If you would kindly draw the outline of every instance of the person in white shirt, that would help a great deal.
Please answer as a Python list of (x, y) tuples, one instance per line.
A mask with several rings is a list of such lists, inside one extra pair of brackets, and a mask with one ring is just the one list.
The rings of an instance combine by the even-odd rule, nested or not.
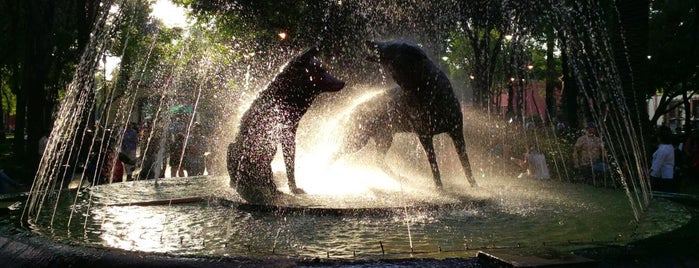
[(523, 160), (511, 158), (511, 160), (515, 161), (522, 167), (526, 169), (526, 172), (520, 174), (517, 178), (521, 178), (525, 177), (527, 178), (542, 179), (550, 179), (550, 173), (546, 161), (545, 156), (538, 150), (536, 146), (531, 146), (527, 152), (524, 156)]
[(664, 191), (674, 191), (674, 183), (675, 149), (672, 142), (672, 138), (673, 138), (671, 130), (667, 127), (662, 127), (658, 128), (657, 133), (659, 144), (657, 150), (653, 153), (650, 171), (651, 183), (655, 190)]

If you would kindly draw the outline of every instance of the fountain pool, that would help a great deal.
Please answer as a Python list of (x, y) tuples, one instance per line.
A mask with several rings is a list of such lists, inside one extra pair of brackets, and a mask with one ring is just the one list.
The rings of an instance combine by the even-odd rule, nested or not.
[[(482, 249), (515, 249), (532, 255), (553, 250), (561, 252), (601, 245), (619, 245), (675, 229), (689, 221), (690, 216), (684, 208), (667, 201), (658, 200), (652, 203), (646, 217), (652, 220), (635, 221), (624, 194), (618, 190), (597, 188), (586, 185), (502, 177), (483, 180), (480, 188), (454, 186), (442, 195), (429, 192), (407, 182), (402, 191), (377, 190), (350, 196), (311, 194), (305, 197), (288, 199), (286, 206), (248, 206), (226, 187), (228, 178), (213, 176), (202, 177), (164, 179), (155, 187), (152, 181), (140, 181), (98, 186), (77, 192), (77, 202), (64, 202), (57, 205), (71, 209), (58, 209), (56, 214), (46, 211), (25, 228), (64, 244), (113, 248), (145, 253), (165, 253), (178, 256), (205, 256), (209, 258), (236, 257), (263, 258), (273, 256), (296, 258), (368, 259), (389, 258), (471, 258)], [(12, 211), (2, 219), (5, 232), (11, 232), (22, 211)]]

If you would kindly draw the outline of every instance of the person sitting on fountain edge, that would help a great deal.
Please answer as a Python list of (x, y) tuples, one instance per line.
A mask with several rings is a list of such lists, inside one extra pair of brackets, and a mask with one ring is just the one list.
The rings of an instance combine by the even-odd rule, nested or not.
[(512, 157), (511, 160), (515, 161), (517, 164), (526, 170), (517, 177), (519, 178), (528, 178), (541, 179), (545, 180), (550, 179), (550, 173), (547, 165), (545, 156), (540, 152), (534, 144), (528, 148), (530, 149), (524, 154), (524, 159), (519, 159)]
[(601, 139), (598, 135), (597, 128), (594, 123), (588, 123), (586, 133), (577, 139), (573, 149), (573, 161), (574, 167), (585, 182), (596, 184), (601, 183), (600, 179), (608, 173), (609, 169), (605, 163), (606, 151)]

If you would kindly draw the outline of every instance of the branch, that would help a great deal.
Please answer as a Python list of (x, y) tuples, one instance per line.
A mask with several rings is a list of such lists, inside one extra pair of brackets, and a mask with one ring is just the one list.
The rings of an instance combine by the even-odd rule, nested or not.
[(693, 92), (681, 101), (673, 104), (672, 103), (675, 97), (682, 95), (686, 91), (682, 90), (677, 90), (675, 91), (665, 91), (659, 102), (652, 119), (651, 118), (651, 122), (655, 122), (662, 116), (675, 109), (681, 105), (686, 103), (688, 99), (690, 99), (694, 96), (695, 92)]

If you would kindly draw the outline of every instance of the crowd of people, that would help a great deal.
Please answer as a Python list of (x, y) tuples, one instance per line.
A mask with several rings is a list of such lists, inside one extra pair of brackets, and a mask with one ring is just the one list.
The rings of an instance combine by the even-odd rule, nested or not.
[[(649, 166), (645, 173), (651, 184), (652, 190), (657, 191), (675, 192), (680, 190), (681, 181), (699, 178), (699, 130), (686, 135), (678, 130), (675, 134), (669, 127), (659, 126), (654, 130), (654, 135), (657, 139), (656, 143), (651, 145), (653, 155), (648, 155)], [(610, 160), (604, 143), (598, 132), (597, 126), (593, 123), (588, 123), (583, 134), (576, 138), (572, 148), (571, 160), (573, 167), (571, 181), (605, 187), (619, 187), (619, 182), (610, 168)], [(517, 164), (525, 170), (517, 178), (549, 179), (550, 175), (544, 154), (535, 146), (530, 146), (522, 159), (510, 158)]]
[(699, 178), (699, 131), (694, 131), (685, 133), (678, 129), (675, 133), (667, 126), (661, 126), (656, 129), (657, 144), (656, 149), (653, 154), (649, 174), (652, 182), (657, 190), (674, 192), (678, 191), (684, 182), (690, 182)]
[[(573, 168), (572, 181), (600, 186), (604, 185), (610, 182), (612, 178), (609, 178), (610, 170), (607, 164), (607, 154), (602, 141), (598, 134), (597, 127), (591, 123), (586, 128), (584, 134), (580, 136), (575, 140), (571, 157)], [(524, 170), (517, 178), (551, 179), (551, 177), (546, 158), (543, 152), (540, 151), (537, 146), (529, 146), (522, 159), (512, 157), (511, 159)]]
[[(127, 181), (137, 179), (153, 179), (166, 176), (166, 170), (170, 169), (169, 177), (200, 176), (206, 174), (206, 156), (210, 150), (206, 138), (202, 132), (200, 123), (195, 122), (190, 125), (182, 116), (173, 116), (173, 120), (167, 129), (159, 129), (157, 133), (151, 133), (149, 126), (131, 123), (126, 126), (122, 136), (110, 135), (104, 136), (120, 137), (121, 141), (115, 140), (110, 141), (103, 146), (104, 154), (92, 154), (86, 165), (87, 174), (96, 174), (98, 178), (97, 183), (107, 183)], [(92, 148), (101, 148), (96, 145)], [(148, 134), (150, 138), (143, 137)]]
[[(174, 116), (169, 128), (161, 128), (155, 133), (151, 132), (149, 126), (130, 123), (123, 127), (123, 135), (119, 135), (114, 131), (121, 131), (118, 126), (101, 127), (96, 125), (84, 131), (84, 135), (69, 141), (57, 141), (61, 143), (77, 142), (67, 148), (71, 151), (66, 153), (67, 158), (55, 159), (49, 161), (59, 161), (62, 168), (56, 170), (58, 178), (63, 188), (68, 186), (79, 177), (92, 184), (99, 184), (119, 182), (141, 179), (152, 179), (166, 177), (200, 176), (212, 173), (213, 169), (207, 169), (207, 158), (211, 150), (199, 122), (189, 122), (188, 117), (179, 114)], [(11, 178), (11, 174), (6, 173), (0, 165), (0, 194), (9, 193), (11, 188), (16, 190), (27, 186)], [(52, 155), (56, 152), (47, 152), (51, 131), (47, 130), (38, 142), (37, 154), (40, 159), (46, 155)], [(50, 147), (55, 151), (63, 147), (59, 144)], [(165, 174), (169, 168), (170, 174)]]
[(171, 128), (171, 136), (168, 148), (169, 155), (170, 177), (180, 177), (185, 176), (185, 171), (187, 176), (200, 176), (205, 174), (206, 162), (206, 157), (208, 150), (206, 139), (201, 132), (201, 123), (195, 122), (187, 135), (186, 125), (181, 122), (174, 122)]

